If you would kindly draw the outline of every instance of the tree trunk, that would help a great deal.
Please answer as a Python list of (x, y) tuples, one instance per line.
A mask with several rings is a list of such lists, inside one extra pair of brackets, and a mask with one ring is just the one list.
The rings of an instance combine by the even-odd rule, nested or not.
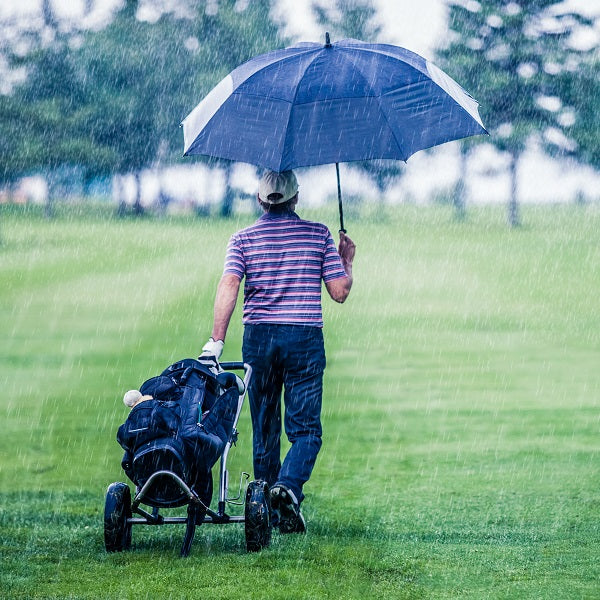
[(49, 180), (48, 180), (46, 201), (44, 205), (44, 214), (45, 218), (49, 220), (53, 218), (55, 213), (54, 208), (54, 202), (56, 194), (56, 182), (53, 178), (55, 177), (55, 173), (52, 173)]
[(134, 204), (133, 211), (136, 216), (144, 215), (144, 209), (141, 202), (141, 175), (138, 170), (134, 175), (136, 186), (136, 195)]
[(124, 187), (122, 177), (121, 175), (114, 175), (113, 185), (115, 186), (115, 192), (117, 204), (117, 208), (116, 212), (117, 216), (121, 218), (126, 216), (127, 208), (125, 198)]
[(517, 193), (517, 178), (518, 154), (514, 153), (510, 153), (510, 160), (509, 168), (510, 178), (510, 195), (508, 209), (508, 225), (513, 228), (521, 226)]
[(231, 186), (232, 162), (228, 162), (225, 168), (226, 179), (225, 186), (225, 192), (221, 209), (221, 216), (225, 218), (229, 218), (232, 216), (233, 208), (233, 190)]
[(57, 28), (57, 23), (56, 18), (52, 4), (49, 0), (42, 0), (42, 15), (45, 25), (50, 28), (55, 29)]
[(455, 212), (455, 219), (458, 221), (464, 221), (466, 216), (466, 188), (467, 166), (467, 159), (468, 153), (464, 144), (460, 144), (459, 167), (459, 177), (454, 192), (453, 201)]

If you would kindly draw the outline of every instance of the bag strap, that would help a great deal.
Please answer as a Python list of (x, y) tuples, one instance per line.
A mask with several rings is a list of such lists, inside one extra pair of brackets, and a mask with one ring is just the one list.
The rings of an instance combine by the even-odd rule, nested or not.
[[(216, 377), (210, 370), (210, 369), (195, 359), (187, 358), (174, 363), (165, 369), (162, 374), (163, 375), (176, 378), (181, 384), (185, 384), (192, 372), (196, 372), (207, 378), (211, 381), (216, 381)], [(181, 375), (177, 375), (179, 371), (182, 371)]]

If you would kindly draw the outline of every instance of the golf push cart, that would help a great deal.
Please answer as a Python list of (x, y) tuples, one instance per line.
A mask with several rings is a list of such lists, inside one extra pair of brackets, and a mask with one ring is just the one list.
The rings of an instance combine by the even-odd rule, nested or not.
[[(146, 381), (139, 390), (146, 400), (134, 406), (127, 420), (119, 429), (117, 439), (126, 451), (121, 464), (129, 478), (136, 486), (133, 501), (128, 483), (118, 482), (110, 484), (106, 494), (104, 516), (104, 539), (107, 552), (117, 552), (130, 549), (133, 525), (153, 525), (182, 524), (186, 526), (180, 556), (187, 556), (190, 552), (196, 527), (202, 524), (221, 524), (244, 523), (247, 552), (259, 551), (270, 544), (271, 530), (268, 485), (263, 481), (248, 482), (242, 501), (242, 486), (250, 477), (248, 473), (241, 473), (238, 495), (229, 497), (227, 457), (238, 436), (237, 425), (251, 375), (250, 365), (240, 362), (223, 362), (219, 373), (194, 359), (185, 359), (170, 366), (159, 376)], [(210, 509), (213, 492), (212, 467), (220, 459), (217, 510)], [(187, 516), (164, 516), (160, 510), (187, 506)], [(227, 505), (244, 506), (244, 514), (228, 514)], [(234, 373), (235, 369), (245, 372), (243, 381)]]

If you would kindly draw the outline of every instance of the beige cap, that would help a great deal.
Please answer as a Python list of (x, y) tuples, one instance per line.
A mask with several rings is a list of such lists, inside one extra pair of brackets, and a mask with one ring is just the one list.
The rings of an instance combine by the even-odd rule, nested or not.
[(295, 196), (298, 191), (298, 185), (296, 177), (293, 171), (289, 170), (278, 173), (274, 171), (266, 171), (262, 176), (259, 182), (259, 187), (258, 194), (261, 201), (270, 204), (280, 204), (286, 202)]

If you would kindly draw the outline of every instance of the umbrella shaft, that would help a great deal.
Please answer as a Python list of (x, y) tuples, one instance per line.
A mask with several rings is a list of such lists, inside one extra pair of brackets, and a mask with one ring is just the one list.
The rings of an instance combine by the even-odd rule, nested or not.
[(340, 219), (340, 231), (346, 234), (346, 229), (344, 228), (343, 211), (341, 188), (340, 180), (339, 163), (335, 162), (336, 167), (337, 181), (338, 200)]

